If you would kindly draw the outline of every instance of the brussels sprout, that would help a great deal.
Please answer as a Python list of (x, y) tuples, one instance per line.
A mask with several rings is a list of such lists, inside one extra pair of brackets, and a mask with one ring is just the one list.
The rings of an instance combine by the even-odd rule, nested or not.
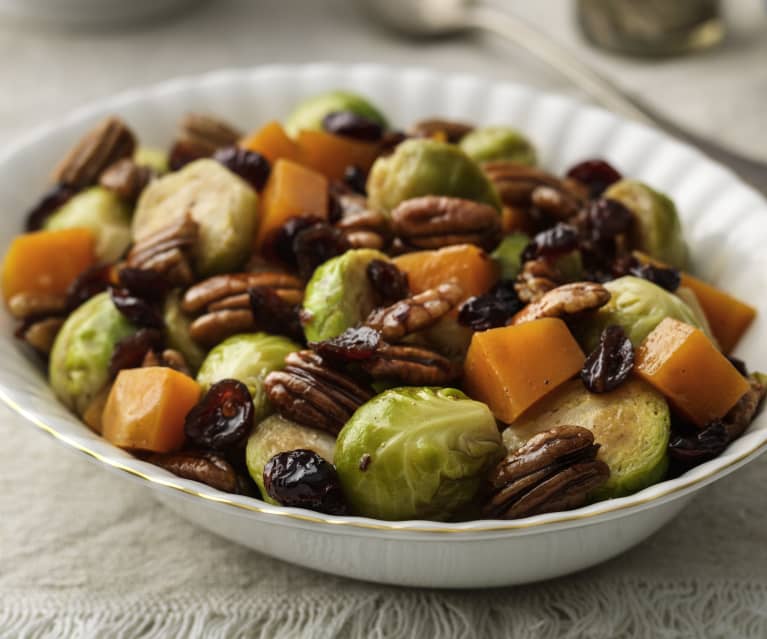
[(116, 261), (124, 254), (131, 242), (131, 206), (113, 192), (104, 188), (96, 186), (87, 189), (79, 193), (58, 209), (45, 221), (44, 228), (48, 230), (58, 230), (79, 227), (87, 228), (92, 231), (96, 239), (95, 251), (99, 260), (106, 262)]
[(199, 237), (195, 253), (196, 270), (203, 276), (232, 271), (242, 266), (250, 253), (257, 217), (258, 198), (256, 193), (246, 182), (214, 160), (200, 159), (187, 165), (179, 171), (165, 176), (150, 183), (141, 195), (136, 208), (132, 228), (134, 240), (140, 241), (154, 235), (157, 231), (189, 214), (199, 224)]
[(138, 165), (147, 167), (152, 169), (158, 174), (162, 174), (167, 173), (169, 169), (168, 159), (168, 155), (165, 150), (148, 147), (139, 147), (134, 151), (133, 161)]
[(312, 450), (326, 460), (332, 463), (334, 458), (335, 440), (331, 435), (326, 432), (300, 425), (277, 414), (268, 417), (257, 425), (248, 440), (245, 453), (248, 472), (259, 487), (263, 500), (274, 505), (280, 505), (266, 493), (263, 482), (263, 472), (265, 464), (277, 453), (300, 449)]
[(631, 239), (634, 247), (654, 258), (678, 269), (683, 269), (687, 266), (688, 250), (683, 236), (681, 224), (676, 208), (672, 200), (663, 194), (638, 181), (623, 179), (613, 184), (604, 192), (603, 197), (619, 201), (633, 213), (635, 221)]
[(630, 379), (612, 392), (601, 394), (590, 393), (578, 378), (565, 384), (533, 407), (503, 433), (503, 440), (509, 450), (516, 449), (537, 433), (562, 425), (575, 424), (590, 429), (594, 434), (595, 443), (600, 445), (598, 457), (609, 466), (611, 473), (609, 481), (592, 496), (596, 499), (624, 496), (661, 481), (668, 467), (667, 449), (670, 433), (670, 412), (664, 397), (642, 380)]
[(449, 388), (403, 387), (385, 391), (359, 408), (340, 432), (336, 445), (335, 462), (344, 492), (356, 512), (361, 515), (390, 520), (413, 519), (446, 519), (463, 507), (474, 497), (484, 476), (503, 455), (503, 447), (495, 420), (485, 404), (471, 400), (459, 390)]
[(50, 355), (49, 370), (50, 383), (58, 398), (81, 416), (91, 401), (109, 381), (109, 364), (116, 342), (138, 330), (116, 309), (107, 292), (95, 296), (78, 308), (68, 317), (57, 336)]
[(287, 133), (294, 137), (302, 130), (322, 130), (322, 121), (329, 113), (341, 111), (351, 112), (373, 121), (386, 128), (387, 124), (385, 117), (367, 100), (361, 96), (347, 91), (336, 90), (306, 98), (294, 109), (285, 121), (284, 125)]
[(675, 295), (679, 298), (689, 307), (705, 334), (718, 346), (718, 342), (715, 338), (707, 317), (694, 291), (687, 287), (681, 286), (675, 291)]
[(402, 142), (390, 156), (378, 158), (371, 169), (367, 183), (370, 206), (387, 214), (401, 202), (405, 200), (426, 195), (441, 195), (458, 197), (489, 204), (500, 210), (500, 200), (494, 188), (477, 163), (467, 156), (458, 146), (429, 139), (413, 139)]
[(285, 337), (261, 333), (235, 335), (226, 339), (211, 350), (200, 367), (197, 378), (204, 391), (217, 381), (228, 378), (237, 379), (246, 385), (253, 399), (255, 421), (259, 421), (272, 411), (263, 383), (267, 373), (284, 368), (285, 358), (289, 353), (300, 350), (300, 346)]
[(322, 341), (336, 336), (365, 319), (375, 306), (375, 294), (366, 272), (367, 265), (374, 259), (389, 261), (387, 256), (373, 249), (358, 249), (348, 251), (341, 255), (329, 260), (316, 269), (306, 287), (302, 313), (304, 333), (308, 341)]
[(169, 347), (178, 351), (183, 355), (188, 365), (193, 373), (197, 371), (205, 358), (206, 353), (191, 337), (189, 330), (191, 321), (181, 309), (181, 290), (174, 290), (167, 297), (164, 305), (163, 314), (167, 343)]
[(475, 129), (460, 140), (459, 146), (473, 159), (478, 162), (483, 162), (501, 160), (509, 161), (519, 164), (534, 166), (538, 160), (535, 149), (528, 139), (521, 133), (512, 127), (496, 126), (489, 126)]
[(522, 257), (522, 253), (531, 241), (529, 236), (523, 233), (513, 233), (504, 237), (491, 256), (500, 265), (500, 275), (501, 279), (515, 279), (521, 269)]
[(651, 331), (667, 316), (689, 324), (706, 332), (709, 337), (714, 338), (707, 330), (705, 321), (700, 317), (680, 298), (647, 280), (631, 276), (625, 276), (604, 284), (611, 294), (611, 300), (596, 312), (582, 318), (573, 324), (574, 331), (579, 341), (587, 351), (593, 350), (599, 344), (599, 337), (604, 328), (611, 325), (618, 325), (622, 327), (634, 346), (638, 346)]

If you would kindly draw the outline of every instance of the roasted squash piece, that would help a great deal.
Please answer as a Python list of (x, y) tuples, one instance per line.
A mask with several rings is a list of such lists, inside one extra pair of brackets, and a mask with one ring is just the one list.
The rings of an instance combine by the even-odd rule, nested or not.
[(194, 379), (170, 368), (162, 367), (145, 367), (137, 369), (125, 369), (119, 373), (111, 389), (101, 420), (104, 438), (113, 444), (123, 448), (159, 452), (170, 452), (181, 448), (185, 442), (184, 423), (186, 415), (200, 398), (200, 387)]
[(240, 147), (259, 153), (268, 159), (272, 165), (280, 158), (295, 161), (299, 161), (300, 154), (298, 144), (286, 134), (281, 124), (276, 121), (272, 121), (240, 141)]
[(695, 425), (702, 427), (715, 419), (723, 417), (750, 387), (748, 382), (706, 336), (702, 331), (672, 318), (665, 318), (645, 339), (636, 352), (635, 372), (664, 395), (676, 410)]
[(471, 397), (487, 403), (496, 418), (505, 423), (512, 423), (529, 407), (578, 373), (584, 362), (584, 355), (564, 322), (557, 318), (544, 318), (520, 325), (503, 327), (474, 334), (465, 361), (465, 387)]
[(298, 136), (297, 141), (300, 152), (301, 163), (325, 175), (330, 180), (342, 180), (347, 166), (355, 166), (367, 172), (378, 154), (378, 144), (363, 142), (317, 130), (302, 130)]
[(299, 216), (311, 216), (323, 219), (327, 217), (328, 201), (328, 181), (324, 175), (286, 159), (280, 159), (274, 165), (262, 195), (260, 221), (255, 242), (255, 248), (260, 251), (268, 240), (289, 218)]
[(3, 295), (6, 302), (17, 293), (39, 293), (64, 295), (69, 286), (78, 275), (95, 262), (95, 236), (88, 230), (81, 227), (51, 231), (40, 231), (22, 234), (14, 239), (3, 261), (2, 274)]

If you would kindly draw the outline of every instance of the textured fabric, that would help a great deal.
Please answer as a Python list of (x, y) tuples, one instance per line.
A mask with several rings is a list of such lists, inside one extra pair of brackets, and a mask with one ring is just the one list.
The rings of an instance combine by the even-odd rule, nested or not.
[[(708, 489), (673, 523), (626, 555), (577, 575), (525, 587), (471, 592), (446, 592), (389, 588), (331, 577), (282, 563), (226, 542), (194, 527), (154, 502), (139, 485), (115, 476), (61, 446), (0, 407), (0, 638), (112, 637), (130, 639), (164, 637), (303, 637), (315, 639), (364, 636), (372, 639), (422, 637), (648, 638), (705, 637), (733, 639), (767, 636), (767, 513), (764, 495), (767, 456)], [(65, 110), (114, 91), (184, 73), (277, 61), (354, 60), (425, 64), (448, 70), (472, 71), (500, 79), (515, 79), (573, 92), (513, 50), (492, 41), (435, 42), (424, 47), (392, 41), (384, 33), (370, 29), (349, 1), (243, 0), (203, 4), (180, 19), (118, 32), (58, 33), (0, 24), (0, 136), (2, 144), (26, 129)], [(746, 20), (723, 51), (651, 66), (585, 52), (589, 59), (670, 113), (703, 130), (719, 132), (753, 150), (763, 150), (767, 141), (762, 114), (767, 82), (765, 22), (764, 16)], [(540, 0), (534, 3), (513, 3), (558, 36), (577, 46), (566, 17), (557, 13), (561, 0)], [(742, 0), (739, 5), (757, 7), (759, 3)]]

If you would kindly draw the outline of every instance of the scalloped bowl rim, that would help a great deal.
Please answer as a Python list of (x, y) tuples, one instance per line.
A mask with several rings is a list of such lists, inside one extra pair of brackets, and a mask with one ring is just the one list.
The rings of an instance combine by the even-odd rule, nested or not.
[[(258, 499), (226, 493), (197, 482), (180, 478), (158, 467), (138, 459), (98, 437), (82, 437), (50, 424), (46, 410), (25, 407), (23, 394), (18, 393), (12, 384), (0, 380), (0, 398), (10, 409), (59, 441), (114, 470), (141, 480), (147, 485), (249, 512), (278, 517), (286, 524), (307, 522), (344, 528), (345, 532), (384, 531), (418, 533), (532, 533), (539, 530), (592, 524), (650, 507), (697, 491), (756, 458), (767, 449), (767, 416), (763, 413), (745, 435), (731, 445), (723, 455), (707, 462), (676, 478), (665, 480), (629, 496), (602, 501), (575, 510), (544, 514), (517, 520), (479, 520), (451, 523), (420, 520), (388, 521), (370, 518), (327, 515), (303, 509), (270, 505)], [(571, 103), (582, 113), (610, 118), (612, 125), (632, 128), (688, 154), (690, 158), (711, 168), (754, 201), (761, 214), (767, 214), (767, 202), (749, 186), (740, 181), (729, 169), (722, 167), (696, 149), (642, 124), (626, 121), (600, 108), (586, 104), (576, 99), (542, 91), (518, 83), (496, 82), (472, 75), (441, 72), (419, 67), (401, 67), (377, 64), (349, 64), (316, 63), (304, 65), (267, 65), (243, 69), (229, 69), (179, 77), (144, 87), (135, 88), (92, 102), (61, 117), (38, 126), (15, 140), (0, 155), (0, 166), (11, 166), (16, 156), (61, 129), (82, 127), (97, 117), (137, 103), (155, 100), (165, 95), (205, 86), (226, 85), (232, 82), (247, 82), (247, 78), (285, 75), (370, 74), (422, 77), (434, 82), (474, 83), (485, 89), (497, 87), (524, 92), (536, 100)], [(68, 415), (68, 424), (77, 429), (88, 429), (73, 415)], [(0, 340), (5, 343), (14, 338), (6, 334)]]

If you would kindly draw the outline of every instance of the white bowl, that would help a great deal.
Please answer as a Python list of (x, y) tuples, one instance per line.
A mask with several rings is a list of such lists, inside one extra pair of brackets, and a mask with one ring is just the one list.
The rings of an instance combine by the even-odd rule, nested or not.
[[(761, 314), (738, 348), (751, 367), (767, 368), (766, 320), (767, 316), (767, 202), (730, 173), (694, 150), (655, 131), (565, 97), (542, 94), (524, 86), (492, 83), (467, 75), (445, 75), (421, 69), (399, 69), (367, 65), (273, 66), (184, 78), (115, 96), (35, 131), (0, 155), (0, 242), (4, 248), (21, 229), (21, 216), (46, 186), (47, 171), (78, 136), (103, 115), (116, 112), (127, 119), (145, 143), (167, 145), (179, 115), (191, 109), (217, 113), (247, 129), (283, 115), (301, 97), (334, 87), (348, 87), (371, 97), (399, 126), (433, 114), (481, 123), (511, 123), (526, 132), (539, 148), (543, 165), (557, 172), (586, 157), (604, 156), (626, 173), (669, 193), (679, 206), (698, 273), (758, 307)], [(198, 525), (260, 552), (311, 568), (361, 579), (394, 584), (439, 587), (480, 587), (522, 583), (559, 576), (601, 562), (633, 546), (668, 522), (705, 486), (754, 459), (767, 444), (767, 415), (761, 415), (745, 434), (718, 457), (673, 480), (662, 482), (631, 496), (598, 503), (573, 511), (549, 514), (513, 521), (478, 521), (449, 524), (425, 521), (386, 522), (366, 518), (328, 516), (305, 510), (271, 506), (254, 499), (228, 494), (178, 477), (136, 458), (100, 439), (56, 401), (41, 370), (26, 355), (12, 335), (12, 320), (4, 313), (0, 319), (0, 397), (35, 426), (121, 475), (135, 480), (166, 505)]]

